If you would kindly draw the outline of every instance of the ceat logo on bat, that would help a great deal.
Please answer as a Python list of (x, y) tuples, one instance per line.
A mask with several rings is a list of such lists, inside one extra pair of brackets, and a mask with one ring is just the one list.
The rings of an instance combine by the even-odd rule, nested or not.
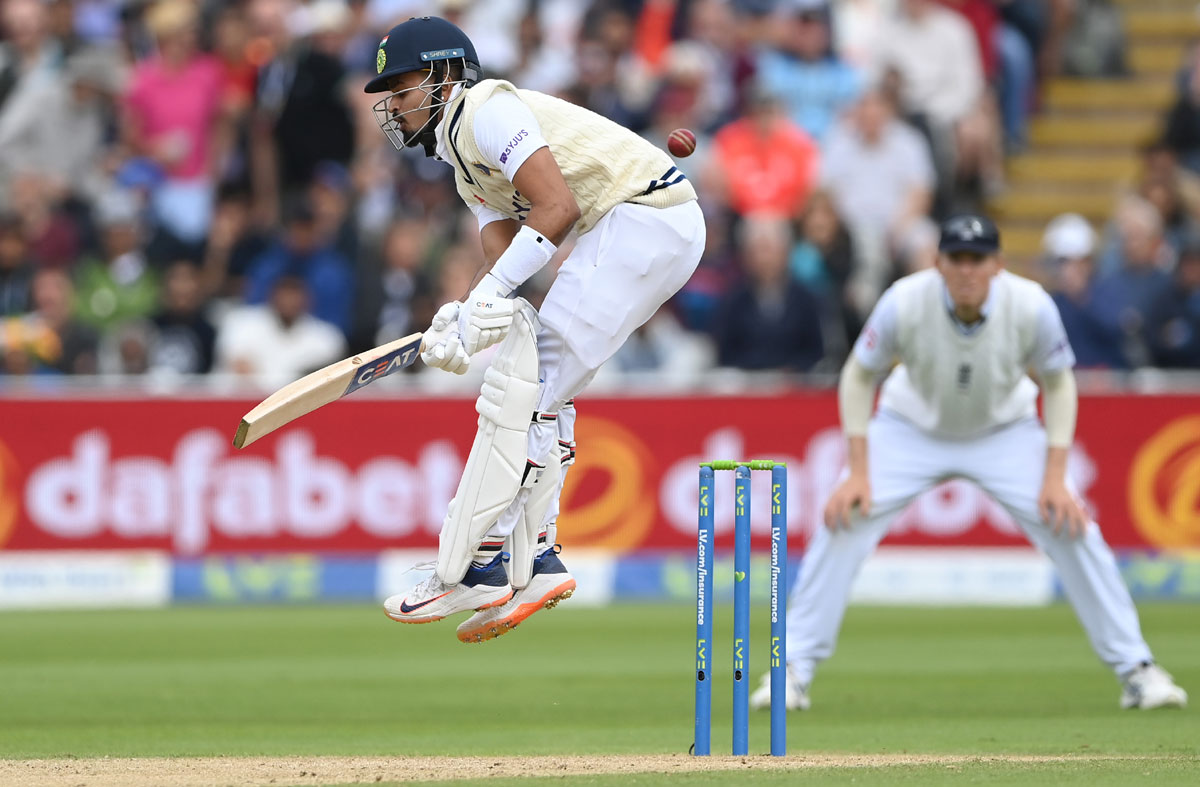
[(8, 542), (14, 532), (17, 512), (21, 494), (18, 476), (19, 468), (14, 456), (4, 444), (0, 442), (0, 550)]
[(372, 363), (364, 365), (355, 374), (343, 395), (347, 395), (379, 378), (386, 376), (413, 363), (420, 345), (420, 338), (381, 357)]

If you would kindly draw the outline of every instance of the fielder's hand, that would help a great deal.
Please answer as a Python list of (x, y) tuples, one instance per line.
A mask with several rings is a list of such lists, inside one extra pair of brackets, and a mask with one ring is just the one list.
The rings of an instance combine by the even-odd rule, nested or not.
[(850, 528), (853, 509), (857, 506), (862, 517), (870, 514), (870, 487), (868, 478), (864, 475), (852, 474), (840, 483), (829, 500), (824, 511), (824, 523), (831, 530), (836, 530), (840, 527)]
[(470, 361), (469, 356), (464, 347), (459, 330), (459, 319), (462, 303), (455, 301), (443, 305), (435, 315), (429, 330), (425, 332), (423, 339), (424, 346), (421, 355), (422, 361), (427, 365), (460, 375), (468, 370)]
[(1076, 498), (1061, 481), (1051, 481), (1047, 480), (1043, 484), (1038, 500), (1039, 515), (1052, 529), (1057, 536), (1064, 533), (1071, 538), (1079, 538), (1085, 533), (1089, 518)]
[(499, 291), (503, 288), (491, 273), (485, 275), (468, 297), (468, 302), (459, 313), (459, 327), (465, 349), (468, 355), (472, 355), (503, 340), (510, 329), (515, 311), (515, 304), (513, 300), (503, 297)]

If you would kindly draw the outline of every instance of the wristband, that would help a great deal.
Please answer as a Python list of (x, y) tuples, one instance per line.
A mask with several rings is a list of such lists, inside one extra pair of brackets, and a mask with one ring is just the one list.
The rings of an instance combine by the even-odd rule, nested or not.
[(490, 272), (510, 293), (527, 280), (548, 263), (557, 250), (556, 246), (546, 237), (528, 225), (522, 225), (506, 250), (502, 253)]

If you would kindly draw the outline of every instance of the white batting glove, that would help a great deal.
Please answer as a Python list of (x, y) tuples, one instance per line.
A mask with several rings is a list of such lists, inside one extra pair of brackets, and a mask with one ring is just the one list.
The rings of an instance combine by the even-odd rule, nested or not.
[(472, 355), (503, 340), (510, 329), (515, 311), (515, 302), (511, 299), (503, 297), (498, 293), (502, 285), (489, 273), (472, 292), (467, 303), (458, 313), (459, 328), (465, 350), (468, 355)]
[(461, 375), (468, 370), (470, 362), (469, 356), (464, 348), (459, 329), (459, 319), (462, 303), (455, 301), (443, 305), (435, 315), (430, 327), (423, 336), (424, 348), (421, 353), (421, 358), (426, 365)]

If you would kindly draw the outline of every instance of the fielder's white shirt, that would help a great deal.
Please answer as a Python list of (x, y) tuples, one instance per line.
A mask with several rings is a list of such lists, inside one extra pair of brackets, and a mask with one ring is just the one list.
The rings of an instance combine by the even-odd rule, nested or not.
[(911, 422), (920, 429), (942, 437), (970, 437), (1036, 415), (1037, 386), (1025, 372), (1031, 368), (1040, 376), (1074, 366), (1075, 359), (1054, 300), (1036, 283), (1003, 270), (992, 279), (980, 322), (968, 327), (955, 318), (943, 278), (936, 269), (928, 269), (900, 279), (882, 295), (854, 347), (856, 358), (864, 367), (880, 373), (891, 371), (883, 386), (879, 406)]

